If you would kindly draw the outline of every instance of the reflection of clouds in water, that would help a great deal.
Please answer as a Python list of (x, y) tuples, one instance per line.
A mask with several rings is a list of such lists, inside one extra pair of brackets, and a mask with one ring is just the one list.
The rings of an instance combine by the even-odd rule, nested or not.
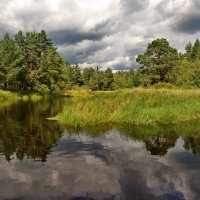
[(153, 189), (154, 193), (158, 194), (162, 196), (162, 195), (167, 193), (172, 194), (176, 192), (180, 192), (183, 193), (184, 197), (187, 199), (193, 199), (194, 194), (193, 193), (190, 188), (190, 185), (189, 180), (187, 176), (187, 172), (183, 169), (178, 169), (175, 164), (171, 166), (168, 162), (168, 165), (166, 160), (166, 163), (161, 162), (155, 163), (150, 168), (146, 173), (148, 187)]
[[(184, 144), (183, 140), (179, 139), (176, 144), (175, 148), (170, 150), (168, 154), (164, 157), (160, 157), (155, 159), (154, 162), (150, 162), (151, 164), (146, 172), (148, 172), (146, 176), (147, 178), (147, 185), (155, 191), (155, 193), (162, 195), (164, 193), (173, 193), (176, 191), (182, 192), (186, 200), (187, 199), (196, 199), (195, 196), (193, 189), (193, 179), (199, 179), (200, 177), (198, 171), (194, 170), (191, 168), (186, 167), (186, 165), (191, 166), (191, 163), (196, 163), (200, 167), (199, 158), (198, 158), (194, 156), (190, 153), (185, 152), (185, 151), (182, 145)], [(178, 158), (182, 157), (183, 156), (185, 157), (181, 160)], [(178, 195), (180, 195), (179, 192)]]
[(152, 156), (145, 150), (145, 146), (143, 142), (133, 141), (123, 138), (115, 130), (104, 136), (100, 136), (96, 138), (92, 138), (85, 135), (75, 136), (69, 136), (65, 135), (62, 139), (57, 142), (58, 145), (54, 149), (53, 153), (48, 157), (48, 161), (44, 164), (37, 162), (32, 162), (28, 160), (21, 162), (14, 160), (9, 163), (1, 159), (0, 174), (0, 199), (4, 198), (25, 197), (29, 199), (69, 199), (73, 196), (75, 197), (87, 195), (96, 199), (133, 199), (165, 199), (170, 198), (183, 199), (183, 195), (187, 199), (194, 199), (200, 186), (197, 181), (193, 183), (193, 179), (200, 180), (199, 170), (194, 165), (200, 166), (199, 158), (195, 157), (189, 152), (183, 154), (184, 150), (182, 147), (182, 140), (178, 140), (176, 148), (170, 150), (166, 157)]

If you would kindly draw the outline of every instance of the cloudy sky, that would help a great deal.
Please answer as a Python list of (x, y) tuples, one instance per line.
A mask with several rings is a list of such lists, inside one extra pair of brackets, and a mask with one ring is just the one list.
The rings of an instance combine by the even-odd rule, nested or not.
[(44, 28), (52, 38), (54, 43), (57, 47), (59, 52), (68, 60), (72, 63), (79, 63), (82, 67), (89, 66), (111, 67), (116, 70), (123, 69), (129, 69), (138, 67), (135, 61), (136, 56), (144, 51), (148, 43), (157, 38), (163, 37), (168, 39), (172, 46), (177, 48), (183, 51), (185, 44), (189, 41), (194, 41), (200, 34), (200, 1), (196, 0), (1, 0), (0, 7), (1, 14), (0, 17), (0, 38), (6, 32), (15, 33), (20, 30), (25, 31), (39, 31)]

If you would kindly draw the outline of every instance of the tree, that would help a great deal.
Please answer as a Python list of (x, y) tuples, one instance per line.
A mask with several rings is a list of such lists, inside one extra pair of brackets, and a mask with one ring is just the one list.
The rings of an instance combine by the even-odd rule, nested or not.
[(174, 68), (170, 74), (169, 78), (171, 79), (171, 82), (178, 86), (191, 87), (191, 86), (196, 87), (200, 87), (200, 61), (195, 61), (183, 60), (178, 67)]
[(192, 51), (193, 47), (191, 42), (187, 43), (187, 44), (185, 48), (185, 52), (186, 50), (184, 57), (189, 60), (192, 60)]
[(11, 89), (11, 90), (15, 89), (19, 89), (19, 81), (20, 74), (23, 68), (24, 64), (24, 58), (22, 53), (18, 47), (17, 46), (14, 40), (11, 38), (10, 37), (8, 33), (6, 33), (3, 39), (0, 43), (0, 84), (3, 89)]
[(149, 44), (148, 45), (147, 49), (143, 55), (139, 55), (136, 60), (141, 66), (142, 64), (141, 69), (142, 74), (144, 74), (145, 78), (149, 78), (150, 85), (161, 81), (162, 82), (166, 80), (166, 76), (168, 72), (172, 70), (172, 68), (176, 65), (178, 60), (179, 60), (179, 55), (176, 49), (172, 48), (169, 44), (169, 43), (166, 39), (162, 38), (163, 39), (158, 39)]
[(89, 85), (90, 89), (95, 90), (103, 90), (103, 83), (104, 85), (103, 81), (104, 75), (103, 71), (101, 71), (100, 72), (99, 67), (96, 67), (96, 68), (92, 77), (90, 80)]
[(197, 38), (192, 48), (191, 56), (192, 60), (195, 60), (200, 59), (200, 40), (198, 39)]
[(138, 70), (130, 70), (128, 73), (130, 78), (129, 85), (130, 83), (130, 87), (138, 87), (140, 84), (140, 71)]
[(21, 31), (15, 36), (15, 40), (18, 46), (21, 50), (23, 53), (25, 60), (25, 64), (26, 66), (24, 70), (25, 83), (22, 85), (25, 85), (26, 90), (28, 90), (33, 91), (35, 86), (38, 82), (38, 71), (40, 67), (40, 60), (43, 55), (47, 53), (50, 48), (53, 48), (53, 46), (50, 38), (49, 38), (44, 30), (40, 31), (42, 32), (37, 33), (33, 32), (31, 33), (27, 32), (25, 37)]
[(84, 68), (83, 71), (83, 79), (84, 85), (90, 86), (89, 85), (89, 84), (94, 75), (95, 70), (94, 69), (90, 67), (91, 68)]
[(56, 49), (54, 48), (50, 48), (47, 53), (42, 55), (41, 58), (40, 63), (40, 67), (37, 73), (38, 80), (34, 86), (34, 88), (33, 88), (35, 92), (43, 93), (47, 93), (52, 92), (52, 93), (59, 92), (65, 88), (66, 86), (67, 78), (66, 73), (67, 69), (65, 63), (65, 62), (56, 51)]
[(104, 73), (103, 88), (105, 90), (111, 90), (113, 87), (113, 85), (112, 85), (114, 81), (112, 70), (109, 68), (107, 68)]
[(72, 77), (71, 81), (72, 79), (72, 84), (80, 86), (83, 85), (83, 80), (81, 72), (81, 69), (78, 65), (78, 64), (75, 65), (74, 66), (73, 64), (72, 69), (71, 79)]

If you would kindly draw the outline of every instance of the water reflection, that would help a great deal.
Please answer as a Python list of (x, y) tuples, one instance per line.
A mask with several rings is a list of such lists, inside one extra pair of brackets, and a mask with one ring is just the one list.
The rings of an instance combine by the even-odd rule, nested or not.
[(198, 155), (200, 155), (200, 135), (198, 134), (199, 135), (194, 135), (184, 136), (184, 142), (185, 140), (184, 147), (187, 151), (188, 150), (192, 150), (193, 154)]
[(123, 138), (123, 136), (125, 136), (130, 139), (135, 140), (143, 141), (145, 143), (147, 151), (150, 151), (152, 155), (158, 155), (163, 156), (167, 154), (168, 150), (174, 147), (175, 147), (177, 140), (180, 138), (185, 141), (183, 146), (186, 151), (192, 151), (194, 155), (199, 155), (200, 153), (200, 124), (197, 120), (193, 122), (186, 122), (178, 124), (167, 125), (157, 126), (142, 126), (137, 127), (127, 126), (120, 126), (122, 127), (117, 126), (117, 128), (120, 132)]
[(16, 103), (10, 105), (5, 107), (0, 110), (0, 126), (1, 124), (0, 133), (0, 151), (5, 157), (7, 161), (10, 161), (15, 154), (19, 160), (23, 160), (25, 156), (32, 159), (37, 160), (46, 161), (47, 155), (55, 144), (57, 140), (61, 137), (61, 131), (56, 123), (47, 123), (46, 117), (54, 116), (60, 108), (63, 101), (58, 99), (55, 101), (51, 100), (45, 100), (38, 102), (33, 102), (29, 101), (23, 102), (23, 101)]
[(6, 106), (0, 108), (0, 199), (57, 199), (84, 200), (88, 199), (103, 200), (162, 199), (160, 200), (173, 199), (177, 200), (188, 199), (195, 200), (200, 198), (200, 157), (198, 156), (200, 152), (200, 124), (197, 122), (166, 126), (147, 126), (140, 127), (116, 125), (104, 125), (80, 129), (75, 129), (67, 127), (61, 127), (54, 122), (46, 120), (47, 117), (53, 116), (62, 109), (64, 99), (55, 99), (51, 100), (43, 100), (39, 102), (21, 102)]

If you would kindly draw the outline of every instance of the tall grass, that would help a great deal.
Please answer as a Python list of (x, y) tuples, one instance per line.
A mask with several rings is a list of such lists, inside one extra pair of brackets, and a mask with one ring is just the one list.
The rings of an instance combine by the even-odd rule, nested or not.
[(10, 104), (15, 101), (19, 100), (28, 101), (26, 100), (36, 101), (40, 100), (42, 97), (42, 96), (35, 94), (27, 95), (23, 95), (16, 93), (8, 91), (0, 90), (0, 102), (2, 106), (4, 102), (4, 104)]
[(56, 117), (56, 118), (66, 125), (73, 126), (83, 126), (94, 125), (102, 123), (107, 123), (138, 124), (163, 124), (176, 123), (182, 121), (186, 121), (200, 118), (200, 90), (183, 90), (153, 89), (134, 89), (130, 90), (124, 89), (126, 90), (119, 90), (112, 92), (96, 92), (92, 94), (83, 96), (78, 96), (70, 99), (66, 101), (66, 105), (64, 111)]
[(0, 90), (0, 101), (4, 101), (8, 100), (17, 99), (19, 96), (15, 93), (14, 93), (7, 91)]

